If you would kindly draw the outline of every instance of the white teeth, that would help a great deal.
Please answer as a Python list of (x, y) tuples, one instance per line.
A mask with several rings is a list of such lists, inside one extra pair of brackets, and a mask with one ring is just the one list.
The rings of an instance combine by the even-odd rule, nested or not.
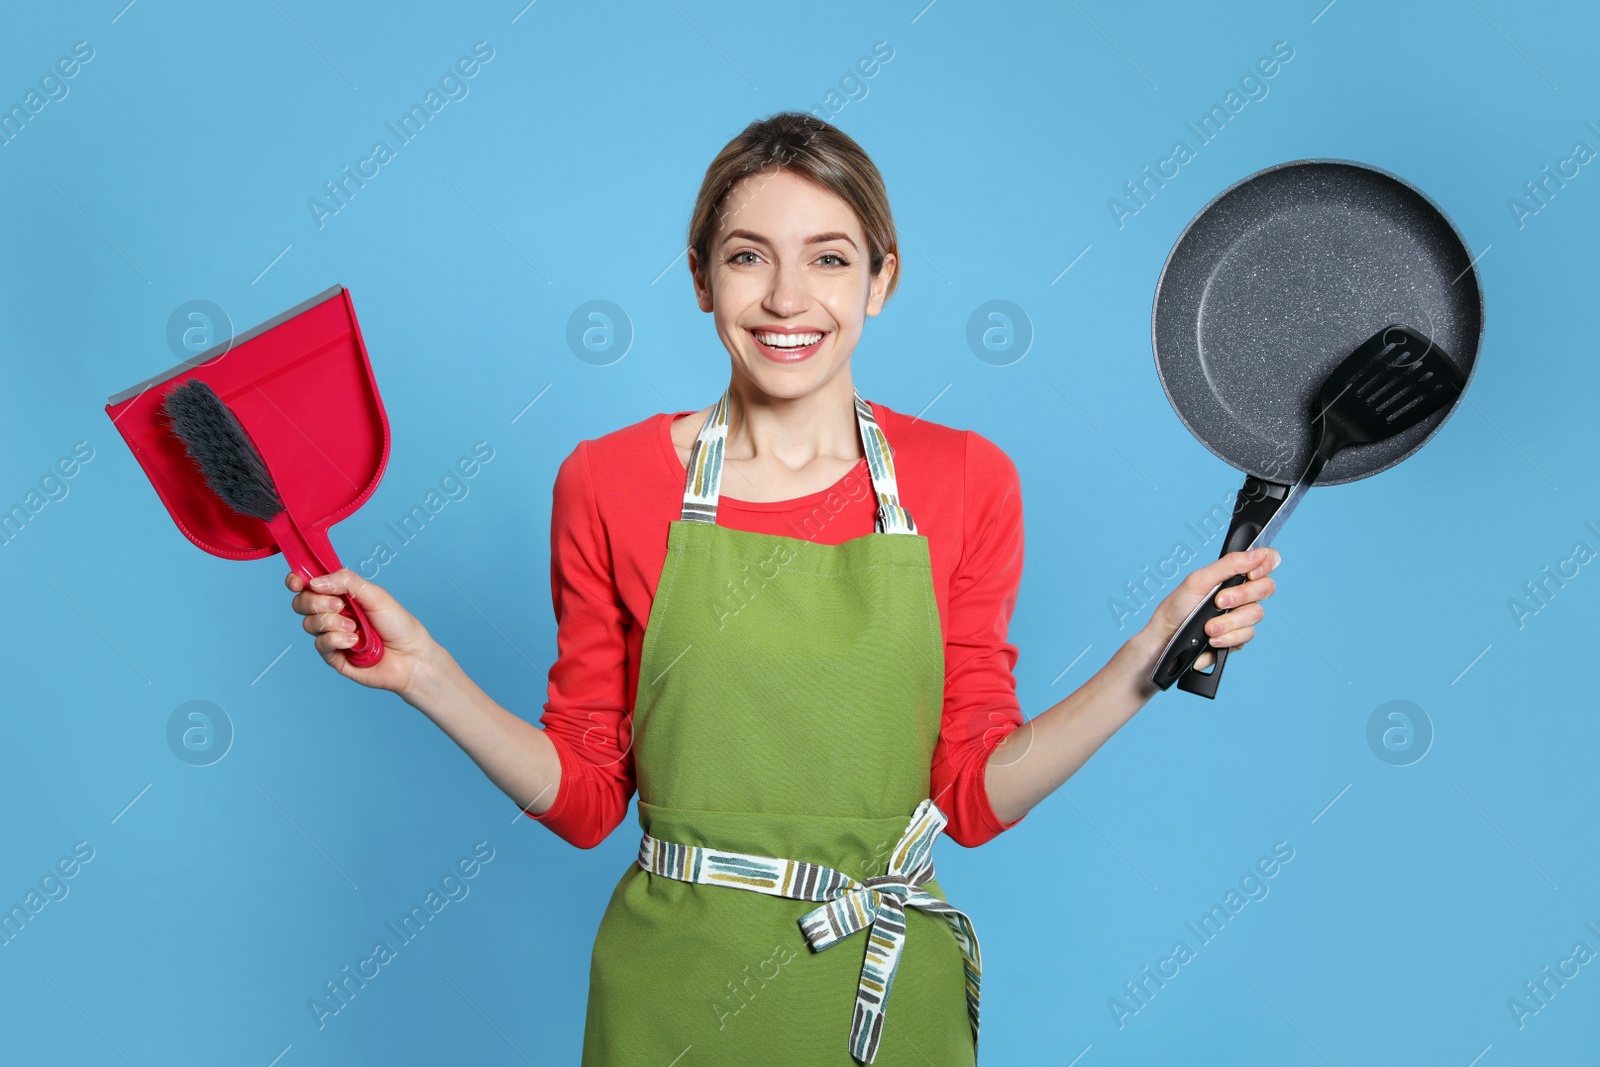
[(753, 331), (754, 336), (762, 343), (774, 348), (793, 348), (806, 347), (819, 341), (823, 337), (823, 333), (789, 334), (781, 334)]

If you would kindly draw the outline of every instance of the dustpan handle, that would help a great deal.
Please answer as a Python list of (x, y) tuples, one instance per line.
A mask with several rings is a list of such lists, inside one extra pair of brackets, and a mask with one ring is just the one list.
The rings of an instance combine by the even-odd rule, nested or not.
[[(309, 582), (312, 578), (333, 573), (342, 566), (324, 528), (301, 527), (286, 508), (267, 524), (290, 569)], [(350, 596), (340, 596), (344, 605), (340, 613), (356, 623), (356, 644), (344, 650), (351, 666), (368, 667), (377, 663), (383, 656), (383, 642), (376, 630), (372, 627), (361, 607)]]

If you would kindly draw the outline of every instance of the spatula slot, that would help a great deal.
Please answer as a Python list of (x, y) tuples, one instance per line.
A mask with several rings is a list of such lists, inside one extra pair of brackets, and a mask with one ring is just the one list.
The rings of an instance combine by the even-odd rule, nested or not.
[(1386, 423), (1391, 423), (1398, 419), (1413, 407), (1427, 400), (1442, 387), (1445, 383), (1436, 383), (1433, 387), (1419, 393), (1401, 407), (1387, 414), (1385, 418)]
[(1423, 383), (1434, 376), (1432, 371), (1427, 371), (1413, 381), (1404, 382), (1402, 386), (1391, 395), (1385, 398), (1380, 402), (1373, 405), (1374, 409), (1381, 412), (1401, 399), (1414, 389), (1423, 387)]

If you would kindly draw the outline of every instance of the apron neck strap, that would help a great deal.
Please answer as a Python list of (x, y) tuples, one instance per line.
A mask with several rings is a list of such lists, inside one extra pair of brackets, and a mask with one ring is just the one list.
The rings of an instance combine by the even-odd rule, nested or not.
[[(718, 504), (727, 428), (730, 388), (722, 396), (701, 428), (690, 455), (680, 516), (682, 520), (715, 524)], [(916, 535), (917, 529), (910, 513), (900, 506), (893, 460), (887, 440), (866, 401), (854, 391), (854, 408), (877, 502), (875, 529), (879, 533)]]

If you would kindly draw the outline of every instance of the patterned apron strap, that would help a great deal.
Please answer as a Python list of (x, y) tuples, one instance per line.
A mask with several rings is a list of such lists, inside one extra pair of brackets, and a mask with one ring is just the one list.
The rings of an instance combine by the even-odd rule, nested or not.
[(904, 908), (908, 906), (944, 917), (963, 956), (967, 1013), (975, 1047), (978, 1039), (981, 955), (975, 931), (967, 915), (920, 888), (933, 874), (931, 847), (948, 820), (930, 798), (920, 803), (892, 853), (886, 873), (860, 882), (824, 865), (663, 841), (644, 833), (637, 863), (649, 872), (687, 882), (723, 886), (794, 899), (826, 902), (799, 919), (801, 930), (813, 951), (821, 951), (870, 926), (849, 1038), (850, 1055), (860, 1063), (872, 1063), (879, 1045), (888, 1000), (906, 936)]
[[(702, 426), (690, 453), (680, 516), (682, 520), (715, 524), (721, 484), (730, 390), (724, 393)], [(881, 533), (916, 535), (917, 531), (912, 515), (900, 505), (893, 458), (885, 435), (874, 417), (869, 403), (854, 391), (854, 407), (877, 503), (875, 530)]]

